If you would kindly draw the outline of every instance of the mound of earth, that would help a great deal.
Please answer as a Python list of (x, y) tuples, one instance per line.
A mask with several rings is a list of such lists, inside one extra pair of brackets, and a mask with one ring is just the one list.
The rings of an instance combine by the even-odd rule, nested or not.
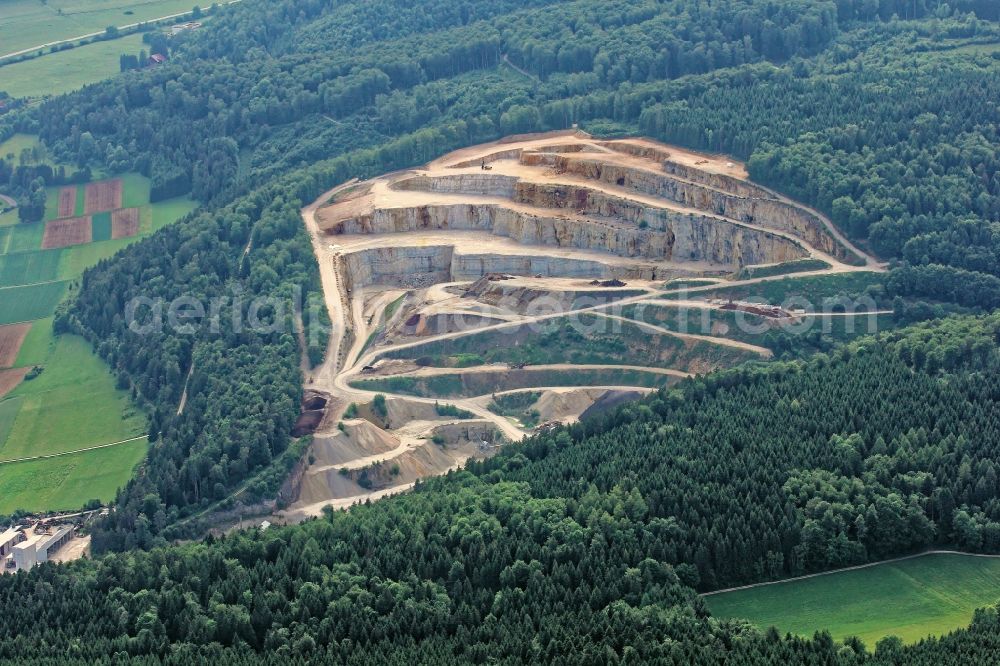
[(539, 420), (543, 422), (556, 421), (568, 422), (575, 420), (608, 391), (601, 389), (585, 389), (547, 390), (532, 407), (539, 412)]
[(353, 461), (391, 452), (400, 447), (400, 439), (365, 419), (351, 419), (343, 421), (344, 431), (331, 435), (317, 435), (314, 439), (312, 453), (316, 466), (341, 465)]
[(580, 414), (579, 419), (582, 420), (603, 414), (611, 410), (617, 406), (625, 402), (637, 400), (645, 394), (638, 391), (614, 390), (607, 391), (590, 406)]

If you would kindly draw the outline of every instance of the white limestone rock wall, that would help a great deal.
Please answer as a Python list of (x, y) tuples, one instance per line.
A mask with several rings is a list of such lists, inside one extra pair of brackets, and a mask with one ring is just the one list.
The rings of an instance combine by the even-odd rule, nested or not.
[(347, 288), (352, 290), (359, 287), (376, 284), (413, 288), (429, 286), (436, 283), (450, 281), (451, 269), (454, 247), (445, 245), (420, 247), (393, 247), (368, 249), (344, 255), (345, 273), (344, 277)]
[(830, 235), (822, 221), (815, 215), (805, 210), (780, 201), (768, 199), (749, 199), (674, 178), (669, 175), (625, 167), (595, 160), (570, 158), (556, 155), (542, 155), (544, 163), (560, 170), (663, 198), (685, 206), (788, 233), (837, 258), (846, 261), (857, 261), (856, 257)]
[(495, 175), (488, 172), (481, 173), (448, 175), (444, 176), (429, 176), (419, 175), (402, 179), (392, 183), (391, 188), (398, 190), (435, 192), (512, 198), (518, 178), (511, 176)]
[(719, 174), (703, 171), (668, 159), (663, 162), (663, 168), (666, 173), (683, 179), (702, 184), (745, 198), (775, 199), (774, 195), (765, 189), (752, 183), (723, 174)]
[(486, 253), (482, 254), (455, 254), (452, 272), (453, 279), (457, 281), (475, 280), (489, 273), (502, 273), (525, 276), (541, 275), (547, 277), (605, 279), (615, 276), (609, 265), (596, 261), (550, 257), (542, 255), (514, 255)]

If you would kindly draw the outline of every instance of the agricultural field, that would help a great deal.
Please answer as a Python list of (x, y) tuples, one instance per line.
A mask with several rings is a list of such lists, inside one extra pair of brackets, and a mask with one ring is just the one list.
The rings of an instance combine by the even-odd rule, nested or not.
[(67, 282), (49, 282), (32, 285), (0, 288), (0, 325), (26, 322), (50, 316), (66, 293)]
[(71, 451), (122, 440), (142, 434), (145, 428), (145, 417), (128, 401), (128, 394), (115, 388), (114, 380), (101, 360), (92, 352), (88, 343), (78, 336), (64, 335), (52, 339), (41, 373), (31, 380), (23, 381), (8, 397), (20, 401), (17, 416), (0, 449), (0, 461)]
[(0, 27), (0, 56), (43, 44), (103, 31), (108, 25), (123, 26), (191, 10), (194, 4), (189, 0), (49, 0), (42, 2), (35, 0), (4, 0), (2, 4), (4, 20)]
[(910, 559), (788, 582), (705, 596), (704, 599), (713, 615), (720, 617), (747, 618), (759, 627), (775, 626), (780, 632), (811, 636), (817, 631), (828, 630), (835, 640), (857, 635), (871, 648), (881, 638), (893, 634), (909, 644), (931, 635), (939, 636), (969, 624), (975, 608), (995, 604), (1000, 596), (1000, 559), (953, 554), (933, 554)]
[(128, 478), (145, 455), (148, 443), (144, 438), (111, 447), (29, 462), (0, 465), (0, 485), (6, 490), (0, 498), (0, 513), (9, 513), (17, 509), (38, 510), (74, 510), (93, 498), (107, 503), (113, 499), (123, 480)]
[[(0, 225), (0, 485), (5, 491), (0, 500), (0, 514), (19, 508), (37, 510), (78, 508), (91, 499), (110, 500), (119, 486), (126, 481), (145, 452), (146, 417), (131, 404), (128, 394), (116, 387), (114, 378), (86, 341), (73, 335), (53, 335), (54, 309), (74, 288), (83, 270), (194, 209), (194, 203), (185, 197), (150, 205), (148, 180), (136, 173), (84, 185), (50, 188), (46, 218), (42, 223)], [(29, 136), (5, 143), (2, 149), (16, 151), (34, 146)], [(45, 492), (31, 489), (42, 478)], [(71, 453), (115, 443), (110, 447)]]
[[(100, 41), (22, 61), (0, 66), (0, 89), (15, 97), (37, 97), (66, 93), (113, 76), (120, 72), (120, 54), (137, 54), (145, 47), (141, 34), (137, 33), (112, 40)], [(7, 50), (5, 44), (0, 50)]]

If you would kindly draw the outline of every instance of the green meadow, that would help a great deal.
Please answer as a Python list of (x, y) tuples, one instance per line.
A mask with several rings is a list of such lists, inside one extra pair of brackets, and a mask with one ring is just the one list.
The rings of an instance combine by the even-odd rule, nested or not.
[(0, 67), (0, 88), (14, 97), (37, 97), (66, 93), (111, 77), (120, 72), (120, 54), (137, 54), (145, 47), (141, 34), (137, 33), (113, 40), (101, 41)]
[(941, 635), (968, 625), (976, 608), (994, 604), (1000, 599), (1000, 559), (953, 554), (932, 554), (916, 558), (859, 569), (703, 597), (713, 615), (728, 618), (745, 618), (762, 628), (774, 626), (781, 632), (811, 637), (816, 631), (828, 630), (836, 641), (851, 636), (858, 636), (871, 648), (883, 637), (894, 635), (910, 644), (930, 635)]
[(127, 392), (116, 389), (114, 379), (101, 359), (94, 354), (88, 341), (73, 335), (51, 336), (51, 320), (35, 324), (44, 332), (48, 327), (49, 338), (41, 373), (35, 379), (23, 381), (4, 401), (17, 399), (19, 406), (16, 416), (0, 449), (0, 461), (71, 451), (126, 439), (143, 433), (146, 425), (145, 416), (130, 403)]
[[(673, 300), (693, 298), (698, 299), (723, 299), (744, 300), (777, 304), (791, 302), (793, 308), (807, 303), (813, 306), (821, 305), (824, 299), (863, 294), (867, 287), (881, 284), (883, 279), (882, 274), (866, 271), (858, 271), (847, 273), (799, 277), (785, 276), (749, 284), (722, 285), (711, 289), (697, 289), (697, 285), (692, 286), (693, 291), (682, 291), (664, 294), (665, 299)], [(666, 289), (681, 289), (684, 285), (677, 287), (672, 284), (667, 284)], [(877, 304), (884, 307), (888, 304)]]
[[(0, 486), (4, 491), (0, 496), (0, 513), (10, 513), (18, 509), (37, 510), (70, 510), (78, 508), (91, 499), (97, 499), (105, 503), (113, 499), (118, 489), (144, 457), (148, 444), (144, 438), (112, 447), (30, 462), (0, 465)], [(0, 420), (4, 416), (0, 402)]]
[[(27, 379), (0, 400), (0, 514), (19, 509), (38, 510), (75, 509), (92, 499), (111, 500), (119, 487), (125, 483), (145, 454), (147, 417), (132, 404), (127, 393), (117, 388), (114, 376), (85, 339), (71, 335), (53, 335), (53, 315), (59, 303), (73, 293), (84, 270), (195, 209), (196, 203), (185, 197), (150, 204), (148, 179), (138, 174), (124, 174), (123, 179), (123, 207), (139, 207), (139, 233), (135, 238), (111, 239), (111, 214), (99, 212), (93, 216), (93, 243), (54, 249), (41, 249), (44, 223), (22, 224), (15, 221), (0, 226), (0, 324), (32, 322), (13, 367), (36, 367), (37, 376)], [(37, 147), (35, 137), (18, 135), (0, 145), (0, 155), (19, 154), (22, 149)], [(20, 462), (12, 460), (72, 452), (138, 437), (136, 441), (94, 450)], [(49, 202), (57, 201), (59, 187), (49, 188)], [(83, 186), (78, 188), (78, 208), (82, 212)], [(50, 204), (47, 219), (55, 218), (56, 207)]]
[(35, 320), (50, 316), (64, 296), (67, 286), (66, 282), (49, 282), (35, 285), (0, 288), (0, 325), (24, 322)]
[(108, 25), (123, 26), (191, 10), (195, 3), (190, 0), (48, 0), (44, 3), (37, 0), (3, 0), (2, 5), (4, 20), (0, 26), (0, 55), (27, 49), (43, 44), (103, 31)]

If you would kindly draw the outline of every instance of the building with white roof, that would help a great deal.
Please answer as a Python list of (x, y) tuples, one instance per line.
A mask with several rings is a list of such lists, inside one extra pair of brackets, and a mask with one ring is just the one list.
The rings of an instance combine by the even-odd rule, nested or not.
[(60, 526), (51, 534), (36, 534), (29, 537), (24, 541), (13, 546), (12, 551), (16, 570), (29, 570), (37, 564), (46, 561), (63, 545), (73, 538), (73, 526)]

